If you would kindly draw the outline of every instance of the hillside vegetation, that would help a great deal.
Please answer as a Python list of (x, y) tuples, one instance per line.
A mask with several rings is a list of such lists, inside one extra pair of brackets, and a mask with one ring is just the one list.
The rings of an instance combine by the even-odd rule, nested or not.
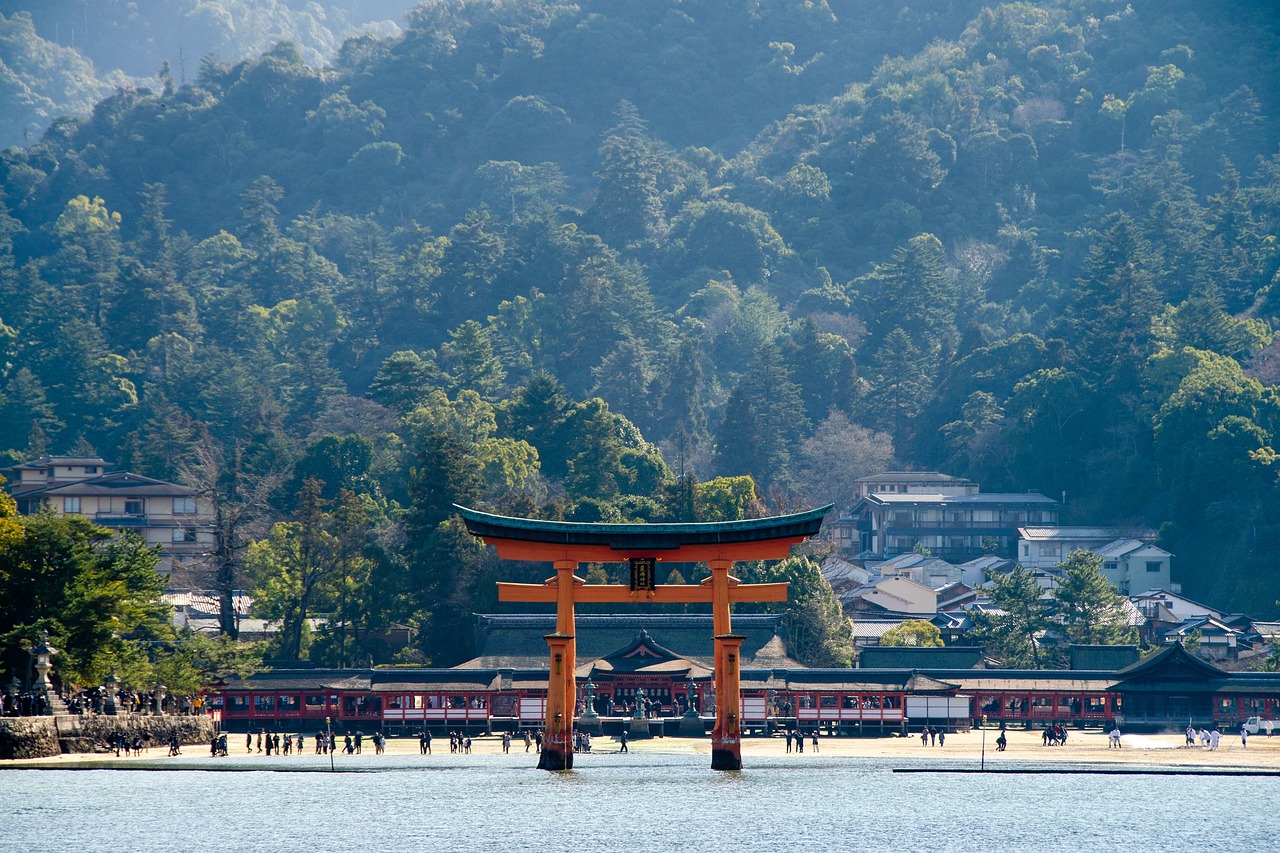
[[(11, 459), (88, 447), (144, 474), (202, 482), (245, 511), (227, 529), (219, 584), (245, 567), (297, 628), (290, 654), (306, 649), (303, 616), (317, 607), (371, 628), (391, 618), (420, 621), (441, 662), (466, 654), (466, 613), (491, 607), (496, 570), (449, 518), (450, 502), (582, 520), (715, 518), (852, 500), (851, 479), (896, 464), (978, 479), (986, 491), (1035, 489), (1066, 500), (1067, 522), (1156, 526), (1187, 594), (1224, 607), (1271, 613), (1280, 594), (1280, 521), (1276, 517), (1280, 286), (1280, 41), (1268, 3), (1075, 0), (986, 6), (965, 0), (902, 5), (857, 0), (649, 0), (643, 3), (451, 2), (418, 5), (395, 38), (353, 38), (321, 69), (289, 42), (233, 66), (206, 59), (187, 79), (114, 92), (84, 120), (59, 118), (39, 143), (0, 155), (0, 316), (5, 350), (0, 445)], [(309, 587), (281, 567), (295, 539), (341, 525), (360, 550)]]

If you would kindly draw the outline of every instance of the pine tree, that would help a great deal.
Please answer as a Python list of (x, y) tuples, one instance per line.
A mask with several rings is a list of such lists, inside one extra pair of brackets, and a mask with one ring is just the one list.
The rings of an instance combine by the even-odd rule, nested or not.
[(1102, 558), (1094, 553), (1077, 548), (1059, 567), (1063, 572), (1062, 580), (1053, 593), (1058, 617), (1072, 643), (1084, 645), (1118, 645), (1136, 642), (1135, 632), (1129, 624), (1125, 597), (1119, 594), (1102, 573)]
[(912, 424), (922, 408), (929, 386), (929, 375), (925, 359), (908, 334), (900, 328), (895, 328), (886, 337), (883, 345), (873, 355), (870, 373), (873, 384), (870, 401), (885, 426), (889, 428), (895, 448), (902, 449), (908, 446), (913, 433)]
[(588, 215), (599, 231), (611, 244), (621, 247), (633, 242), (657, 238), (665, 228), (658, 181), (659, 162), (645, 124), (633, 104), (622, 100), (617, 112), (618, 122), (609, 132), (600, 150), (601, 168), (596, 199)]
[(726, 405), (724, 419), (717, 434), (715, 468), (721, 475), (749, 474), (766, 492), (771, 484), (789, 479), (792, 454), (801, 437), (809, 429), (799, 388), (793, 380), (776, 345), (769, 343), (761, 347), (752, 366), (739, 382)]

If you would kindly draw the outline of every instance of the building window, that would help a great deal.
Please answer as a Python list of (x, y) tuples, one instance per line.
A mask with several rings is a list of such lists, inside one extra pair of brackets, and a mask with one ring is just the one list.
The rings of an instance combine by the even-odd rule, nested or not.
[(144, 502), (140, 499), (126, 499), (124, 511), (126, 515), (142, 515), (144, 511)]
[(1113, 572), (1118, 571), (1118, 562), (1104, 562), (1103, 566), (1103, 570)]
[(63, 500), (63, 509), (64, 513), (73, 514), (79, 514), (81, 511), (81, 497), (65, 497)]
[(172, 530), (172, 541), (176, 543), (193, 543), (197, 541), (197, 531), (195, 527), (185, 527)]
[(85, 466), (84, 470), (86, 474), (94, 474), (98, 473), (98, 466)]
[(1146, 564), (1146, 570), (1150, 573), (1157, 573), (1161, 571), (1163, 564), (1159, 561), (1148, 561)]
[(1046, 543), (1041, 545), (1041, 554), (1045, 557), (1059, 557), (1061, 552), (1061, 548), (1059, 544), (1052, 544)]
[(177, 497), (173, 498), (173, 512), (175, 515), (182, 514), (196, 514), (196, 498), (189, 496), (185, 497)]

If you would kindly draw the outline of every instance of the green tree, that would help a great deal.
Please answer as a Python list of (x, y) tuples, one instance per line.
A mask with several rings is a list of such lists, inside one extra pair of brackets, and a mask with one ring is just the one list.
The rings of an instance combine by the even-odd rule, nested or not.
[(489, 400), (495, 399), (502, 388), (507, 374), (499, 358), (495, 355), (487, 328), (474, 320), (468, 320), (451, 333), (450, 340), (441, 347), (441, 362), (446, 372), (450, 391), (455, 393), (463, 389), (472, 390)]
[(934, 365), (955, 351), (957, 341), (956, 312), (959, 304), (955, 276), (947, 269), (944, 250), (940, 240), (932, 234), (921, 234), (895, 250), (890, 261), (879, 265), (870, 273), (857, 280), (856, 287), (861, 296), (868, 329), (867, 348), (873, 352), (886, 343), (890, 335), (897, 329), (910, 329), (913, 342)]
[(1136, 383), (1136, 375), (1142, 363), (1152, 352), (1152, 319), (1161, 309), (1160, 297), (1154, 286), (1152, 270), (1155, 264), (1150, 247), (1128, 215), (1119, 212), (1105, 219), (1095, 235), (1077, 283), (1077, 294), (1069, 314), (1076, 357), (1083, 375), (1092, 381), (1111, 384), (1117, 394), (1127, 393)]
[(920, 647), (943, 647), (944, 643), (942, 639), (940, 630), (930, 622), (922, 620), (907, 620), (886, 631), (881, 638), (881, 645), (893, 647), (901, 646)]
[(773, 482), (788, 480), (793, 451), (808, 427), (800, 392), (775, 345), (766, 343), (758, 352), (754, 363), (735, 388), (725, 407), (724, 419), (717, 433), (715, 469), (725, 475), (748, 474), (766, 491)]
[(13, 501), (6, 495), (0, 499), (0, 647), (5, 665), (13, 672), (26, 671), (28, 650), (41, 630), (49, 630), (51, 644), (60, 650), (55, 672), (63, 683), (97, 684), (115, 668), (130, 686), (146, 686), (151, 676), (153, 645), (173, 640), (170, 608), (163, 602), (164, 578), (156, 572), (157, 553), (136, 536), (115, 537), (81, 517), (44, 514), (18, 518)]
[(248, 572), (253, 582), (254, 610), (260, 617), (279, 623), (280, 628), (278, 656), (289, 661), (304, 660), (310, 633), (309, 620), (318, 610), (322, 612), (332, 605), (333, 582), (341, 570), (335, 555), (338, 544), (332, 528), (333, 521), (328, 504), (321, 496), (321, 483), (309, 478), (298, 493), (294, 521), (274, 523), (267, 539), (249, 545)]
[(567, 423), (573, 405), (562, 384), (549, 372), (538, 371), (514, 391), (512, 395), (499, 409), (498, 415), (502, 434), (524, 441), (536, 448), (544, 471), (549, 477), (562, 478), (567, 474), (571, 445)]
[(868, 400), (889, 430), (896, 448), (907, 447), (913, 434), (912, 425), (920, 412), (929, 390), (929, 374), (926, 361), (908, 334), (900, 328), (896, 328), (886, 336), (883, 346), (874, 353), (870, 371), (873, 387)]
[(1009, 573), (998, 573), (989, 578), (991, 584), (987, 587), (993, 610), (971, 610), (969, 614), (974, 626), (970, 636), (983, 644), (991, 655), (1011, 667), (1029, 667), (1038, 668), (1042, 667), (1041, 637), (1050, 625), (1050, 609), (1053, 603), (1043, 597), (1043, 592), (1031, 572), (1016, 564)]
[(718, 477), (702, 483), (697, 483), (694, 488), (694, 499), (696, 510), (696, 520), (703, 522), (733, 521), (764, 516), (765, 510), (754, 481), (750, 475), (728, 477)]
[(1102, 573), (1102, 558), (1086, 549), (1076, 549), (1058, 567), (1064, 572), (1061, 582), (1053, 592), (1058, 617), (1071, 643), (1086, 645), (1119, 645), (1136, 642), (1136, 633), (1130, 625), (1124, 596), (1120, 595)]
[(601, 164), (598, 189), (589, 217), (606, 239), (620, 247), (632, 242), (658, 238), (665, 228), (659, 185), (659, 163), (646, 127), (633, 104), (622, 100), (617, 111), (618, 123), (608, 133), (600, 150)]
[(383, 362), (371, 383), (370, 397), (395, 411), (408, 412), (424, 399), (432, 388), (442, 387), (446, 382), (443, 373), (433, 360), (434, 353), (428, 353), (426, 358), (411, 349), (390, 354)]
[(784, 611), (788, 654), (805, 665), (819, 667), (849, 667), (853, 657), (852, 626), (844, 616), (842, 606), (822, 574), (820, 565), (809, 556), (794, 556), (782, 561), (738, 564), (736, 572), (744, 582), (754, 583), (788, 582), (788, 600)]

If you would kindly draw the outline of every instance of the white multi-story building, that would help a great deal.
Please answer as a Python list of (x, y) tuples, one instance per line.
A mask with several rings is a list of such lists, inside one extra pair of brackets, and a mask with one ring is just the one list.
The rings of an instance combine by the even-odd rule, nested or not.
[(968, 560), (990, 553), (1009, 558), (1014, 557), (1018, 528), (1027, 525), (1057, 525), (1061, 507), (1058, 502), (1038, 492), (982, 494), (977, 483), (935, 472), (891, 472), (858, 480), (859, 496), (848, 517), (840, 519), (831, 526), (840, 552), (872, 560), (885, 559), (924, 548), (933, 556), (948, 560)]
[(134, 532), (149, 544), (160, 547), (159, 572), (168, 575), (193, 569), (214, 547), (214, 513), (212, 501), (188, 487), (122, 471), (108, 471), (109, 464), (98, 456), (46, 456), (5, 470), (12, 477), (7, 487), (22, 514), (33, 514), (46, 508), (60, 514), (83, 516), (93, 523), (111, 530)]
[(1018, 528), (1018, 562), (1027, 569), (1052, 571), (1076, 549), (1088, 550), (1102, 558), (1102, 573), (1124, 595), (1138, 595), (1154, 589), (1173, 589), (1170, 576), (1172, 554), (1152, 544), (1156, 531), (1140, 528), (1096, 527), (1028, 527)]

